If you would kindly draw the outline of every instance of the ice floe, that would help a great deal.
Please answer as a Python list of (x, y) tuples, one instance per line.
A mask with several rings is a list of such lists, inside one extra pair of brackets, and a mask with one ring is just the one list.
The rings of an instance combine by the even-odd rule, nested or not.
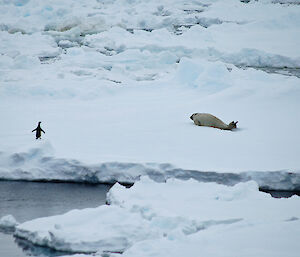
[[(96, 252), (100, 254), (104, 252), (124, 252), (125, 256), (137, 256), (144, 250), (143, 256), (149, 256), (155, 254), (159, 256), (173, 256), (176, 251), (172, 249), (169, 255), (165, 252), (168, 248), (178, 249), (178, 257), (184, 250), (194, 254), (199, 252), (209, 253), (214, 251), (215, 240), (220, 241), (220, 253), (224, 251), (228, 256), (241, 249), (252, 256), (251, 248), (255, 246), (255, 252), (267, 256), (277, 253), (287, 252), (289, 256), (296, 256), (297, 250), (297, 233), (299, 233), (298, 208), (300, 197), (295, 197), (279, 200), (258, 191), (258, 185), (253, 181), (237, 184), (231, 187), (212, 183), (201, 183), (194, 180), (183, 181), (174, 179), (168, 180), (164, 183), (157, 183), (143, 176), (140, 181), (136, 182), (130, 189), (117, 184), (108, 193), (107, 199), (110, 205), (81, 210), (74, 210), (62, 215), (41, 218), (23, 223), (17, 226), (15, 236), (24, 238), (38, 245), (47, 246), (59, 250), (74, 252)], [(267, 240), (267, 244), (261, 243), (261, 234)], [(284, 235), (278, 232), (284, 230)], [(221, 243), (221, 238), (226, 241)], [(242, 247), (250, 243), (246, 248)]]
[(214, 182), (226, 185), (234, 185), (240, 182), (252, 180), (256, 181), (261, 189), (268, 190), (277, 190), (300, 191), (300, 175), (298, 172), (284, 171), (268, 171), (228, 172), (219, 172), (183, 169), (179, 168), (167, 163), (137, 163), (115, 162), (107, 162), (93, 165), (85, 164), (75, 160), (59, 159), (50, 156), (44, 155), (45, 149), (32, 149), (27, 153), (17, 153), (9, 155), (2, 153), (0, 155), (1, 158), (0, 179), (7, 180), (46, 181), (75, 182), (82, 183), (107, 183), (111, 184), (117, 182), (128, 184), (132, 184), (140, 180), (140, 177), (146, 175), (158, 182), (164, 182), (171, 178), (176, 178), (186, 180), (192, 178), (201, 182)]

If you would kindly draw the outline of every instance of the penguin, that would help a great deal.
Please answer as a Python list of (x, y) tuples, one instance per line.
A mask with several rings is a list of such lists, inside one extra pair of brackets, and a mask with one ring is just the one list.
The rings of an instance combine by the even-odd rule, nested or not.
[(36, 139), (41, 139), (41, 133), (42, 131), (45, 135), (45, 131), (40, 127), (41, 122), (38, 122), (38, 124), (37, 129), (36, 127), (33, 131), (32, 129), (32, 132), (36, 131)]

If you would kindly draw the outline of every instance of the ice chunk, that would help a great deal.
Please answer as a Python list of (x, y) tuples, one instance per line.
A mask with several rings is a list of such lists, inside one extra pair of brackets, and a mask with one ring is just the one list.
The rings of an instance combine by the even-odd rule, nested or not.
[(224, 63), (216, 62), (212, 62), (200, 60), (195, 61), (187, 58), (182, 58), (179, 63), (178, 71), (176, 75), (176, 79), (181, 83), (193, 87), (198, 88), (209, 93), (218, 92), (230, 86), (231, 80), (231, 76), (226, 66)]
[(41, 218), (31, 221), (26, 222), (18, 226), (15, 235), (22, 238), (29, 240), (35, 244), (52, 248), (58, 250), (76, 252), (92, 252), (101, 251), (122, 252), (131, 246), (134, 242), (157, 237), (158, 233), (155, 228), (151, 227), (148, 221), (144, 220), (137, 214), (131, 213), (117, 206), (100, 206), (102, 207), (80, 210), (74, 210), (62, 215), (45, 218)]
[(0, 229), (7, 230), (14, 230), (17, 225), (19, 224), (16, 220), (12, 215), (7, 215), (0, 218)]

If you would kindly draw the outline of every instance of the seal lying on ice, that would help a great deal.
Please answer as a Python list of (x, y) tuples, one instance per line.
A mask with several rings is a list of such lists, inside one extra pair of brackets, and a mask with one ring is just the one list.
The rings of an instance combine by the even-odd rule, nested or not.
[(194, 121), (195, 125), (202, 126), (212, 127), (217, 128), (224, 130), (231, 130), (236, 128), (236, 123), (237, 125), (238, 121), (235, 122), (233, 121), (227, 125), (227, 124), (213, 115), (206, 113), (195, 113), (191, 115), (190, 119), (191, 119)]

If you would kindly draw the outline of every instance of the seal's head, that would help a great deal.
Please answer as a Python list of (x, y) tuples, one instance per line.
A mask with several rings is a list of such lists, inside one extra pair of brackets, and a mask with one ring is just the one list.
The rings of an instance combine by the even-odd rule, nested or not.
[(237, 125), (238, 121), (234, 122), (233, 120), (229, 125), (229, 127), (228, 125), (229, 129), (236, 129), (237, 128), (236, 123)]

